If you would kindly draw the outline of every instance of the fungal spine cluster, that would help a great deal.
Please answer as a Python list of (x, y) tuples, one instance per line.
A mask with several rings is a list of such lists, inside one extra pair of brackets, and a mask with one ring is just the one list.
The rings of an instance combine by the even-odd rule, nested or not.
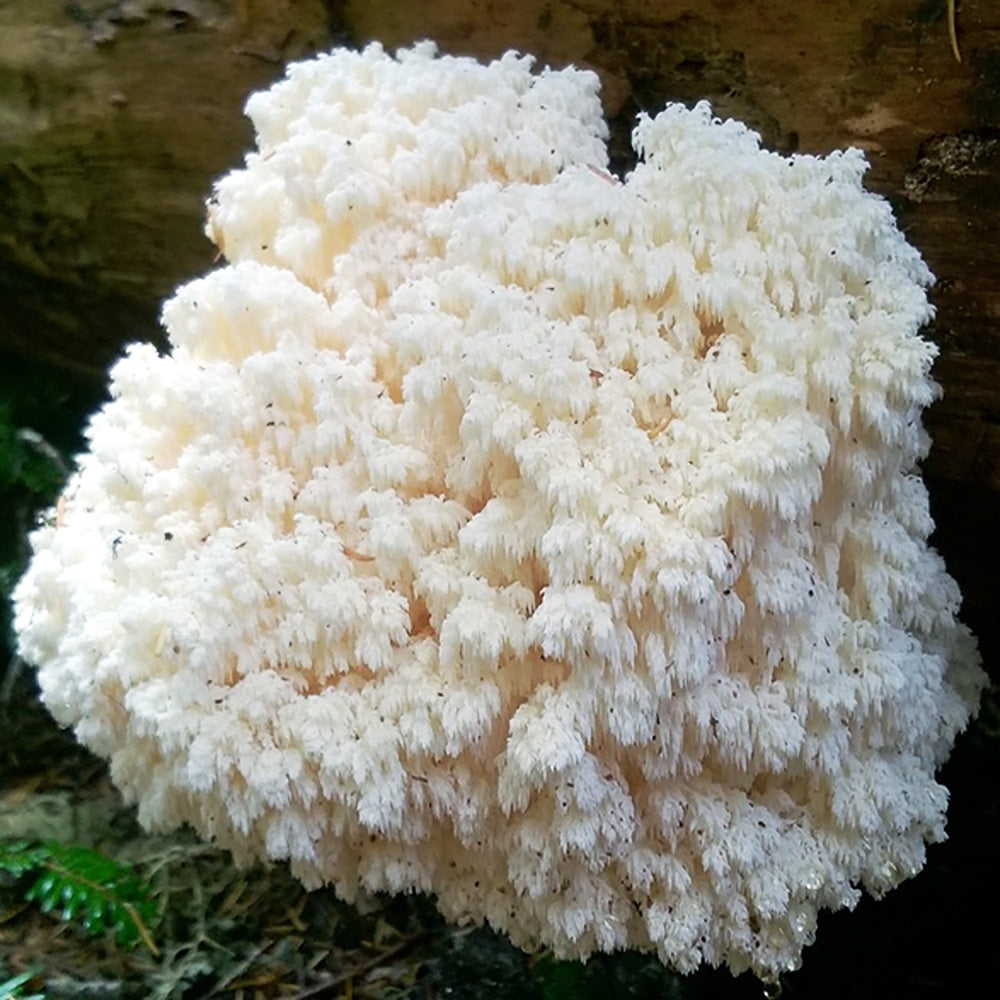
[(960, 593), (927, 541), (932, 525), (917, 465), (929, 445), (919, 415), (933, 397), (926, 266), (899, 233), (886, 203), (862, 190), (863, 154), (778, 157), (743, 125), (675, 104), (634, 130), (640, 163), (622, 183), (610, 183), (596, 76), (572, 69), (532, 74), (530, 59), (510, 54), (488, 65), (440, 56), (426, 43), (390, 58), (377, 45), (301, 63), (249, 104), (259, 149), (217, 186), (208, 228), (231, 263), (180, 289), (163, 311), (172, 351), (135, 345), (113, 371), (112, 401), (92, 419), (89, 449), (65, 493), (61, 523), (35, 532), (33, 563), (16, 591), (16, 627), (51, 712), (111, 764), (112, 776), (151, 829), (187, 823), (243, 858), (286, 858), (306, 885), (330, 883), (347, 899), (359, 890), (432, 891), (448, 918), (489, 922), (525, 948), (545, 943), (563, 958), (635, 946), (686, 972), (705, 962), (772, 976), (798, 963), (821, 909), (854, 905), (863, 886), (877, 895), (922, 868), (926, 843), (942, 839), (947, 794), (934, 775), (975, 706), (982, 679), (972, 638), (956, 618)]

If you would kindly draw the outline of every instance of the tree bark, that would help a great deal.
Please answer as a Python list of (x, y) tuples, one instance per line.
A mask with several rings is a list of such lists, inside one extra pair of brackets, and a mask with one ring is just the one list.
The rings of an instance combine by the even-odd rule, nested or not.
[(5, 0), (0, 6), (0, 233), (0, 300), (5, 304), (4, 348), (28, 357), (99, 376), (127, 340), (156, 339), (159, 304), (178, 283), (210, 268), (215, 251), (202, 234), (204, 206), (213, 178), (238, 164), (253, 135), (241, 112), (246, 96), (282, 75), (284, 62), (309, 55), (332, 44), (329, 11), (320, 0), (122, 0)]

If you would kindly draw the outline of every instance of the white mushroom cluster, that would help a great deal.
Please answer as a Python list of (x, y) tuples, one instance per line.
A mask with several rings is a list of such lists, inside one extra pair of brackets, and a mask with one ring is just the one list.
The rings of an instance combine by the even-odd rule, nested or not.
[(926, 266), (897, 230), (887, 203), (862, 189), (863, 154), (779, 157), (743, 125), (675, 104), (634, 129), (639, 164), (623, 183), (609, 174), (596, 76), (573, 69), (532, 74), (530, 59), (512, 53), (486, 66), (420, 45), (391, 57), (376, 45), (290, 66), (286, 79), (248, 102), (259, 148), (217, 186), (208, 228), (230, 263), (181, 288), (163, 311), (171, 352), (135, 345), (112, 372), (112, 399), (93, 419), (85, 453), (16, 593), (16, 630), (54, 716), (111, 765), (112, 777), (152, 830), (188, 824), (241, 858), (286, 859), (307, 886), (433, 893), (448, 919), (487, 921), (526, 948), (544, 944), (564, 958), (634, 946), (685, 972), (707, 962), (770, 977), (797, 965), (822, 908), (852, 907), (863, 888), (879, 895), (923, 867), (926, 843), (943, 839), (947, 793), (934, 776), (975, 707), (982, 681), (973, 639), (956, 618), (961, 595), (927, 540), (933, 526), (917, 465), (929, 446), (920, 413), (934, 397)]

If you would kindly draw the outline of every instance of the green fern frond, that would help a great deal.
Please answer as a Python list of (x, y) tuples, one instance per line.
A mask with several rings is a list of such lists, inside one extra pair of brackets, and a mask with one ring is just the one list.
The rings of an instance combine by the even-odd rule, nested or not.
[(0, 840), (0, 871), (17, 880), (35, 876), (23, 897), (38, 904), (44, 912), (56, 912), (64, 922), (80, 922), (88, 933), (97, 934), (113, 928), (120, 946), (129, 947), (141, 940), (153, 954), (159, 953), (149, 929), (157, 920), (157, 905), (148, 885), (128, 866), (120, 864), (89, 848), (73, 845), (66, 846), (50, 841), (39, 843)]
[(32, 978), (32, 972), (26, 972), (8, 979), (4, 982), (0, 982), (0, 1000), (47, 1000), (43, 994), (25, 994), (21, 991), (23, 986)]

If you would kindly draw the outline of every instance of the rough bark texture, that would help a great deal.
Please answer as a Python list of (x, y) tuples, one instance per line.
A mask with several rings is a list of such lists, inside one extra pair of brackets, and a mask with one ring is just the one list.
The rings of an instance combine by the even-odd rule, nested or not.
[(286, 60), (307, 56), (331, 44), (329, 12), (321, 0), (125, 0), (115, 3), (98, 0), (5, 0), (0, 6), (0, 231), (0, 297), (5, 307), (3, 346), (31, 358), (100, 374), (125, 341), (155, 337), (159, 303), (179, 281), (210, 268), (215, 249), (202, 236), (204, 205), (213, 177), (238, 164), (253, 135), (241, 112), (247, 94), (281, 75)]

